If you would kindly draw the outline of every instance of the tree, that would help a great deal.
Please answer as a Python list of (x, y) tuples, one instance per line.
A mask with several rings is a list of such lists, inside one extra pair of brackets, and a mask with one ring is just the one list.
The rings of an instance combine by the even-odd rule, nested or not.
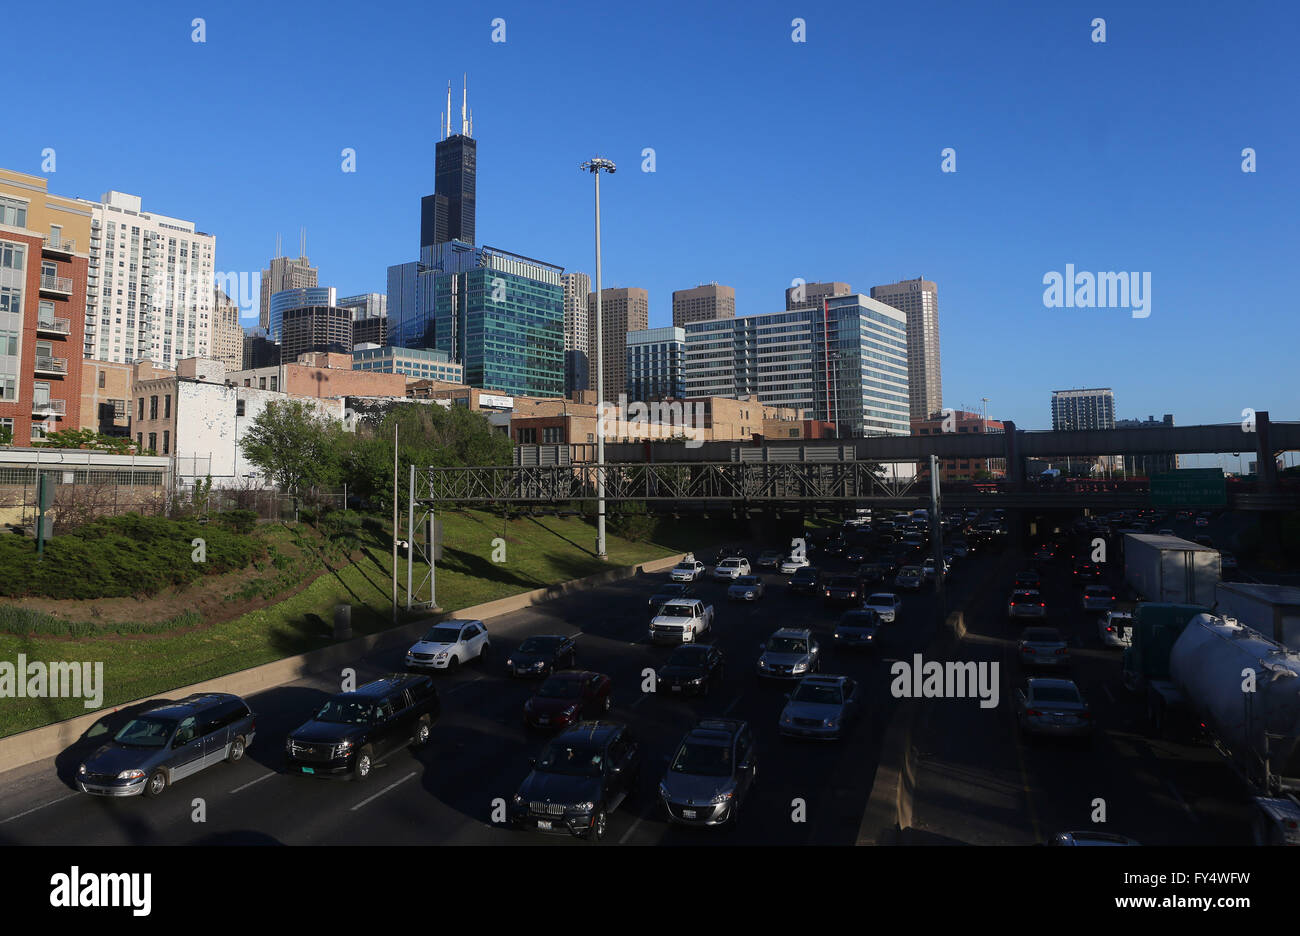
[(343, 431), (337, 424), (332, 424), (309, 405), (300, 400), (272, 401), (253, 419), (240, 443), (240, 447), (247, 459), (274, 480), (281, 489), (297, 498), (314, 485), (333, 480), (338, 474)]
[(13, 430), (11, 426), (5, 425), (0, 426), (0, 445), (7, 446), (13, 444)]
[(69, 428), (48, 433), (44, 439), (33, 444), (54, 448), (83, 448), (120, 454), (130, 454), (135, 448), (135, 444), (127, 437), (110, 436), (87, 428)]
[(395, 405), (380, 420), (362, 421), (342, 458), (341, 476), (349, 485), (350, 492), (384, 510), (392, 507), (393, 440), (394, 426), (399, 431), (398, 480), (400, 492), (406, 492), (410, 464), (418, 468), (510, 464), (512, 456), (512, 444), (508, 437), (496, 430), (482, 413), (464, 408), (412, 402)]

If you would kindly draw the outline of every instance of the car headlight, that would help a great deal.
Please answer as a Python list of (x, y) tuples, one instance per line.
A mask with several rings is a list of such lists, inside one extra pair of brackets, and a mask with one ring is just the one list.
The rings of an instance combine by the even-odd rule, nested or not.
[(335, 745), (334, 752), (334, 756), (337, 757), (343, 756), (351, 752), (354, 743), (350, 740), (346, 740)]
[(595, 807), (595, 803), (591, 801), (584, 802), (575, 804), (570, 807), (571, 811), (579, 813), (589, 813), (593, 811)]
[(840, 639), (841, 635), (838, 631), (833, 634), (834, 639)]
[(514, 664), (513, 660), (509, 658), (507, 658), (506, 662), (506, 666), (511, 668)]
[(523, 802), (523, 798), (521, 794), (517, 793), (513, 797), (513, 802), (516, 806)]
[(788, 725), (792, 723), (792, 717), (788, 714), (783, 713), (781, 717), (781, 725)]
[(436, 659), (445, 659), (449, 656), (447, 651), (441, 651), (436, 655)]
[(717, 805), (725, 803), (732, 799), (734, 792), (730, 790), (726, 790), (718, 793), (713, 797), (712, 804)]
[(824, 726), (828, 728), (835, 728), (837, 723), (836, 718), (826, 718), (823, 722)]
[(755, 592), (751, 590), (745, 592), (745, 598), (752, 598), (755, 596)]
[(145, 771), (138, 769), (129, 769), (123, 771), (118, 774), (117, 778), (123, 780), (128, 780), (143, 779), (145, 776)]
[(292, 754), (294, 747), (294, 741), (291, 737), (286, 739), (285, 744), (285, 749), (286, 753)]
[(577, 710), (577, 705), (572, 705), (563, 710), (563, 715), (571, 717), (576, 714)]
[(763, 658), (759, 658), (758, 665), (760, 669), (768, 669), (768, 662)]
[(414, 652), (412, 649), (408, 649), (406, 656), (409, 658), (414, 656)]
[(798, 673), (807, 671), (809, 665), (805, 662), (803, 663), (798, 663), (793, 666), (792, 671), (794, 673)]
[(687, 681), (687, 685), (696, 686), (702, 684), (704, 680), (704, 676), (700, 676), (694, 678)]
[(78, 775), (84, 775), (88, 773), (87, 769), (84, 763), (79, 766), (78, 771)]

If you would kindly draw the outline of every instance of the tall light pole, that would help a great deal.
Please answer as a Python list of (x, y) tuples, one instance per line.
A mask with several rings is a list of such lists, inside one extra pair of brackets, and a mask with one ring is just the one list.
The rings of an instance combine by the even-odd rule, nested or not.
[(605, 491), (605, 435), (603, 371), (603, 318), (601, 304), (601, 249), (600, 226), (600, 195), (599, 178), (602, 171), (612, 174), (617, 170), (614, 161), (600, 157), (595, 157), (581, 164), (580, 169), (593, 173), (595, 188), (595, 250), (596, 344), (597, 420), (597, 493), (598, 503), (597, 526), (597, 559), (607, 559), (605, 527), (606, 512)]

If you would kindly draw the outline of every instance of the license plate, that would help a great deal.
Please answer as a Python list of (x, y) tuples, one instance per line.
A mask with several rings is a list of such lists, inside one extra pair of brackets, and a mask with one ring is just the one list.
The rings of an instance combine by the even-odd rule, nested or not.
[(314, 768), (306, 767), (302, 767), (301, 769), (303, 773), (308, 774), (314, 774)]
[(548, 830), (552, 829), (552, 822), (549, 820), (537, 820), (537, 826), (539, 830)]
[(672, 692), (678, 692), (682, 691), (682, 685), (674, 685), (670, 687)]
[(689, 819), (695, 819), (697, 816), (697, 810), (685, 809), (683, 811), (683, 817)]

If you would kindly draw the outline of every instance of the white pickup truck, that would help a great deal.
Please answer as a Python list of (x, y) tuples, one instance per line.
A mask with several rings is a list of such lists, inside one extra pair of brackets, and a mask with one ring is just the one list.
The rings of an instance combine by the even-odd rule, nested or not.
[(695, 643), (703, 633), (711, 629), (714, 617), (714, 608), (699, 600), (689, 599), (671, 601), (664, 605), (650, 623), (649, 636), (652, 642), (661, 643)]

